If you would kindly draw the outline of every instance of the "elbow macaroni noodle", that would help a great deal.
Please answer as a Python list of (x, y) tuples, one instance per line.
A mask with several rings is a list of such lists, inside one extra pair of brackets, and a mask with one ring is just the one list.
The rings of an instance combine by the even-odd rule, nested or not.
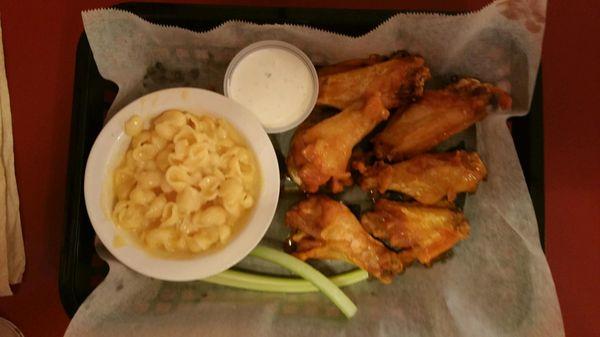
[(125, 123), (125, 132), (132, 137), (131, 143), (119, 166), (115, 169), (113, 180), (115, 202), (112, 215), (116, 224), (131, 233), (150, 250), (175, 254), (197, 253), (227, 242), (234, 230), (241, 225), (254, 204), (258, 193), (260, 179), (255, 156), (235, 129), (227, 121), (209, 116), (198, 116), (177, 110), (168, 110), (153, 120), (149, 129), (144, 129), (140, 116), (134, 116)]

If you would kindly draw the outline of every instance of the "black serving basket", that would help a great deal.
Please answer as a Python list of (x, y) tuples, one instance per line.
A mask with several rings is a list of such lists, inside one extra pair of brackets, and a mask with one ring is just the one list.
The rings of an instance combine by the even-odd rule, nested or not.
[[(102, 127), (105, 116), (118, 90), (115, 84), (102, 78), (99, 73), (86, 36), (83, 32), (77, 47), (76, 62), (66, 198), (66, 219), (60, 267), (59, 286), (62, 303), (68, 315), (72, 316), (91, 291), (104, 279), (108, 271), (108, 265), (97, 256), (94, 246), (95, 235), (86, 211), (83, 190), (85, 166), (91, 148)], [(356, 36), (366, 33), (398, 12), (390, 10), (305, 9), (297, 8), (261, 8), (253, 7), (134, 3), (124, 3), (115, 7), (129, 11), (153, 23), (183, 27), (195, 31), (204, 31), (215, 27), (229, 20), (242, 20), (257, 23), (287, 23), (305, 25), (333, 32)], [(539, 75), (530, 112), (527, 116), (509, 119), (509, 123), (536, 212), (543, 248), (544, 244), (543, 150), (541, 78)]]

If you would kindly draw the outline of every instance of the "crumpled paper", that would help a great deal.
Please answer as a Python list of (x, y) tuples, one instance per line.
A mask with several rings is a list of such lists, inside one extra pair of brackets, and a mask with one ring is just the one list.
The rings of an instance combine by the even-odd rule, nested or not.
[[(271, 294), (232, 289), (200, 282), (170, 283), (141, 276), (119, 263), (99, 244), (98, 251), (109, 263), (110, 271), (106, 279), (85, 301), (71, 322), (65, 336), (318, 336), (564, 336), (563, 324), (552, 278), (539, 242), (536, 218), (506, 120), (510, 116), (527, 114), (539, 63), (546, 5), (545, 1), (496, 1), (477, 12), (464, 15), (398, 14), (364, 36), (355, 38), (295, 25), (259, 25), (243, 22), (228, 22), (212, 30), (202, 33), (151, 24), (125, 11), (110, 9), (83, 12), (84, 25), (100, 74), (119, 85), (119, 92), (110, 110), (109, 116), (142, 94), (166, 87), (196, 86), (221, 92), (224, 72), (231, 58), (246, 45), (263, 39), (278, 39), (297, 45), (317, 64), (326, 64), (376, 53), (385, 54), (402, 49), (423, 55), (436, 79), (443, 79), (455, 75), (469, 75), (494, 83), (510, 91), (514, 101), (513, 111), (493, 114), (457, 138), (480, 153), (489, 170), (489, 178), (465, 201), (464, 210), (472, 229), (471, 237), (454, 248), (452, 256), (429, 267), (412, 265), (390, 285), (369, 281), (343, 289), (358, 305), (358, 313), (349, 321), (321, 294)], [(263, 242), (278, 245), (286, 233), (281, 216), (299, 197), (294, 193), (283, 193), (277, 213)], [(247, 257), (238, 268), (280, 274), (282, 270)], [(275, 148), (285, 154), (291, 132), (273, 137)], [(318, 266), (330, 274), (349, 267), (342, 263), (322, 263)], [(345, 198), (357, 197), (351, 191)]]

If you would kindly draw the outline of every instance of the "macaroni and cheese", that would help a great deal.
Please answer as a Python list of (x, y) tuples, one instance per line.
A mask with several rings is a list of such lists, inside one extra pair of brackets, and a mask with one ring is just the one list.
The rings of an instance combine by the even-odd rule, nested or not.
[(243, 224), (257, 197), (260, 183), (260, 178), (255, 157), (241, 136), (227, 121), (206, 115), (200, 116), (177, 110), (167, 110), (153, 120), (149, 128), (145, 128), (140, 116), (134, 116), (125, 123), (125, 132), (133, 138), (120, 164), (114, 171), (113, 186), (115, 202), (112, 212), (113, 219), (117, 225), (129, 232), (150, 250), (175, 255), (197, 253), (226, 243), (236, 229)]

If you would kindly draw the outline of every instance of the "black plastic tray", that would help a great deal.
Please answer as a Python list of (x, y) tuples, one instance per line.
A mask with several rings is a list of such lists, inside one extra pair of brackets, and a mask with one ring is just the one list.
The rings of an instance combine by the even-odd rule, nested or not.
[[(62, 303), (68, 315), (72, 316), (91, 291), (101, 282), (108, 272), (107, 264), (97, 256), (94, 247), (94, 232), (86, 212), (83, 191), (84, 170), (88, 155), (95, 139), (102, 127), (105, 115), (117, 92), (117, 86), (100, 76), (86, 37), (83, 33), (77, 47), (76, 66), (68, 170), (68, 181), (66, 197), (66, 220), (60, 266), (59, 287)], [(252, 7), (132, 3), (127, 3), (115, 6), (134, 13), (151, 22), (167, 25), (174, 25), (197, 31), (203, 31), (215, 27), (228, 20), (245, 20), (257, 23), (290, 23), (307, 25), (326, 30), (356, 36), (366, 33), (398, 12), (389, 10), (304, 9), (296, 8), (256, 8)], [(510, 124), (537, 215), (542, 243), (544, 238), (543, 231), (544, 200), (543, 195), (543, 163), (541, 78), (539, 76), (530, 115), (511, 119)]]

